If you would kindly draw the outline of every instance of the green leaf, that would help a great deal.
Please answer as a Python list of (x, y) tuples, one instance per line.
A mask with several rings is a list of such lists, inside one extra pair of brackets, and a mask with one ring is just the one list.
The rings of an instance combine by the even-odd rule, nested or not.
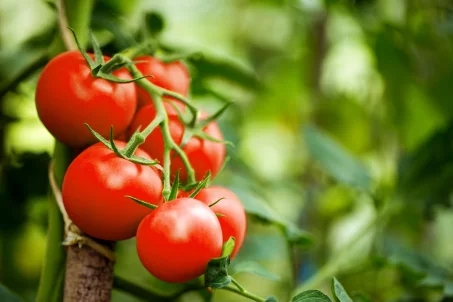
[(271, 296), (270, 296), (266, 298), (265, 301), (266, 302), (277, 302), (279, 301), (275, 298), (277, 297)]
[(235, 241), (233, 237), (229, 237), (231, 238), (224, 244), (221, 257), (215, 258), (210, 260), (207, 267), (205, 274), (205, 286), (213, 288), (221, 288), (226, 286), (230, 283), (232, 279), (228, 272), (228, 267), (230, 263), (230, 256), (234, 249)]
[(179, 174), (180, 170), (179, 169), (176, 173), (175, 177), (168, 200), (172, 200), (176, 198), (177, 198), (179, 186)]
[(211, 174), (210, 171), (208, 171), (205, 176), (203, 180), (198, 183), (195, 189), (189, 196), (189, 198), (195, 198), (197, 194), (198, 194), (200, 190), (206, 187), (210, 179)]
[[(224, 56), (220, 57), (203, 51), (203, 55), (189, 58), (189, 61), (197, 71), (196, 74), (200, 75), (200, 77), (194, 77), (193, 81), (198, 82), (203, 81), (207, 78), (221, 78), (244, 88), (254, 90), (260, 87), (260, 83), (254, 71), (250, 68), (230, 58)], [(177, 48), (169, 45), (160, 45), (165, 49), (174, 53), (190, 53), (194, 50)]]
[(189, 59), (190, 63), (197, 69), (197, 73), (204, 77), (203, 79), (211, 77), (212, 78), (216, 78), (220, 77), (244, 88), (253, 90), (258, 88), (260, 85), (257, 77), (253, 70), (231, 59), (223, 57), (222, 58), (203, 52), (203, 56)]
[(449, 184), (453, 182), (453, 144), (450, 143), (453, 141), (453, 122), (447, 127), (436, 132), (412, 153), (400, 159), (399, 165), (398, 182), (398, 191), (405, 195), (407, 200), (413, 201), (422, 199), (430, 208), (438, 204), (450, 205), (451, 186)]
[(240, 273), (245, 272), (271, 280), (277, 281), (281, 280), (279, 276), (269, 271), (256, 261), (244, 261), (238, 263), (234, 265), (232, 275)]
[(443, 292), (445, 296), (453, 296), (453, 271), (449, 269), (441, 267), (427, 256), (409, 248), (401, 244), (398, 240), (388, 237), (383, 244), (380, 252), (382, 259), (389, 264), (399, 267), (403, 273), (410, 279), (415, 281), (415, 287), (436, 288), (443, 288)]
[(108, 148), (111, 150), (113, 150), (111, 145), (109, 141), (107, 140), (101, 135), (94, 130), (86, 123), (85, 124), (85, 125), (94, 136)]
[(369, 173), (366, 168), (345, 149), (342, 146), (320, 130), (312, 126), (307, 126), (304, 132), (306, 144), (311, 155), (320, 165), (323, 169), (338, 181), (345, 184), (357, 187), (364, 190), (370, 190), (371, 180)]
[(355, 293), (354, 295), (353, 293), (353, 297), (352, 301), (359, 302), (372, 302), (371, 299), (364, 294), (360, 293)]
[(332, 302), (330, 298), (326, 295), (320, 291), (316, 290), (309, 290), (298, 294), (294, 297), (292, 298), (291, 302)]
[(275, 210), (270, 207), (268, 203), (260, 196), (242, 186), (234, 186), (233, 190), (242, 202), (247, 214), (256, 218), (265, 223), (275, 224), (281, 228), (289, 242), (300, 247), (306, 247), (312, 245), (314, 242), (314, 237), (309, 233), (300, 229), (291, 222), (285, 220), (277, 215)]
[(19, 302), (23, 300), (17, 296), (18, 295), (12, 293), (11, 291), (1, 284), (0, 285), (0, 301), (5, 302)]
[(349, 296), (345, 290), (340, 282), (334, 277), (333, 276), (332, 282), (332, 286), (331, 284), (332, 290), (333, 295), (334, 293), (334, 297), (337, 302), (353, 302), (353, 301)]

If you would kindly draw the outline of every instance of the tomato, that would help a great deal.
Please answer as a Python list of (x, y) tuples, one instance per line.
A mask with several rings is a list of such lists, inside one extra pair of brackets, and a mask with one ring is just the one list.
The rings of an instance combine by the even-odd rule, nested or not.
[(202, 189), (195, 197), (195, 199), (200, 200), (208, 206), (221, 198), (224, 198), (210, 208), (215, 212), (215, 213), (225, 215), (217, 217), (221, 225), (223, 236), (223, 241), (226, 242), (232, 235), (235, 239), (235, 248), (230, 258), (234, 258), (239, 251), (244, 241), (247, 227), (247, 223), (245, 210), (239, 198), (231, 191), (223, 187), (217, 186), (213, 186)]
[[(134, 236), (140, 222), (151, 210), (123, 196), (129, 195), (153, 204), (158, 205), (162, 203), (162, 183), (158, 173), (155, 168), (134, 163), (119, 157), (101, 143), (97, 143), (85, 150), (75, 158), (68, 168), (63, 181), (62, 194), (64, 205), (69, 216), (76, 225), (84, 232), (93, 237), (105, 240), (124, 240)], [(137, 149), (135, 155), (145, 158), (151, 159), (143, 150)], [(116, 145), (120, 148), (124, 148), (127, 143), (116, 141)]]
[(214, 213), (209, 207), (197, 200), (189, 198), (179, 198), (163, 204), (146, 217), (141, 222), (137, 231), (136, 244), (139, 257), (145, 268), (154, 276), (166, 282), (186, 282), (202, 275), (205, 271), (210, 260), (221, 255), (222, 247), (222, 231), (217, 218)]
[[(154, 76), (146, 78), (154, 84), (158, 86), (174, 92), (176, 92), (184, 96), (188, 95), (190, 80), (190, 75), (185, 65), (181, 61), (177, 61), (169, 63), (165, 63), (157, 58), (150, 56), (142, 56), (134, 59), (134, 61), (145, 61), (137, 64), (136, 65), (143, 75), (150, 75)], [(149, 95), (146, 91), (139, 87), (138, 88), (138, 93), (139, 107), (148, 104), (152, 103), (151, 97)], [(184, 109), (184, 105), (181, 103), (175, 100), (175, 102), (180, 109)]]
[[(83, 123), (88, 123), (93, 129), (105, 137), (109, 136), (111, 124), (113, 126), (116, 134), (120, 134), (126, 130), (133, 118), (137, 105), (136, 87), (134, 83), (115, 83), (92, 76), (90, 68), (79, 51), (69, 51), (61, 54), (52, 59), (44, 68), (38, 80), (36, 94), (36, 105), (38, 114), (42, 122), (51, 134), (63, 143), (72, 147), (84, 147), (97, 141)], [(112, 73), (117, 77), (123, 79), (132, 79), (126, 69), (120, 69)], [(104, 57), (106, 62), (111, 58)]]
[[(209, 170), (214, 178), (217, 175), (221, 168), (225, 159), (226, 153), (226, 149), (224, 144), (193, 137), (184, 145), (183, 149), (188, 157), (191, 164), (195, 171), (196, 179), (201, 180)], [(163, 164), (164, 144), (161, 129), (157, 127), (147, 138), (145, 142), (140, 146), (154, 158), (158, 159)], [(138, 111), (129, 129), (129, 135), (132, 135), (137, 128), (141, 127), (142, 130), (151, 122), (156, 115), (155, 109), (153, 105), (146, 105)], [(184, 126), (179, 119), (177, 115), (168, 111), (169, 125), (171, 135), (176, 144), (181, 145), (184, 132)], [(183, 163), (179, 156), (173, 156), (172, 152), (171, 171), (173, 175), (180, 169), (180, 178), (183, 183), (187, 180), (187, 173)], [(211, 122), (202, 130), (207, 134), (219, 140), (223, 140), (223, 136), (216, 122)], [(169, 105), (165, 104), (167, 109)]]

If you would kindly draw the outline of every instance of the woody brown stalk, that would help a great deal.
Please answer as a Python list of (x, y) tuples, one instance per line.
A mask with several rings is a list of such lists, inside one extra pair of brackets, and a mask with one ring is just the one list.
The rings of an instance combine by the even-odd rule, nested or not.
[(76, 245), (67, 247), (66, 272), (64, 294), (64, 302), (74, 302), (78, 301), (93, 302), (105, 302), (110, 301), (113, 282), (113, 262), (102, 255), (89, 246), (85, 245), (80, 248)]

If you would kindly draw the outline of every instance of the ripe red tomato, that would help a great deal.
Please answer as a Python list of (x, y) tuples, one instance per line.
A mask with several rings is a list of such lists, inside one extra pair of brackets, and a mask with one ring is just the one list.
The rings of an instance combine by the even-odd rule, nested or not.
[[(115, 133), (120, 134), (125, 131), (131, 122), (137, 106), (136, 88), (134, 83), (115, 83), (92, 76), (90, 68), (79, 51), (69, 51), (61, 54), (52, 59), (43, 70), (37, 83), (36, 98), (36, 105), (38, 114), (42, 122), (51, 134), (64, 144), (74, 147), (81, 147), (86, 146), (97, 141), (83, 123), (88, 123), (93, 129), (105, 137), (109, 136), (111, 124), (115, 128)], [(121, 69), (112, 73), (117, 77), (123, 79), (131, 79), (130, 75), (126, 69)], [(104, 57), (106, 62), (111, 58)]]
[[(63, 201), (67, 212), (72, 221), (84, 232), (93, 237), (112, 241), (128, 239), (134, 236), (140, 222), (151, 210), (123, 196), (130, 195), (139, 199), (158, 205), (162, 203), (162, 183), (157, 171), (153, 167), (136, 164), (119, 157), (101, 143), (97, 143), (83, 151), (70, 165), (65, 175), (62, 190)], [(135, 155), (145, 158), (151, 159), (143, 150), (137, 149)], [(116, 141), (116, 145), (120, 148), (124, 148), (127, 143)]]
[[(226, 149), (224, 144), (193, 137), (184, 145), (183, 149), (187, 155), (192, 166), (194, 168), (197, 180), (203, 179), (207, 172), (211, 172), (212, 177), (216, 176), (222, 167), (226, 154)], [(156, 128), (147, 138), (145, 142), (140, 146), (154, 158), (158, 159), (163, 164), (164, 146), (164, 142), (160, 128)], [(137, 128), (141, 127), (142, 131), (156, 116), (155, 106), (151, 105), (146, 105), (138, 111), (129, 129), (129, 135), (133, 134)], [(168, 114), (171, 135), (176, 144), (181, 144), (184, 132), (184, 126), (181, 122), (176, 114), (167, 110), (170, 105), (165, 104)], [(173, 175), (180, 169), (180, 178), (183, 183), (187, 180), (187, 173), (183, 163), (179, 156), (174, 156), (174, 158), (172, 153), (171, 171)], [(207, 134), (219, 140), (223, 140), (223, 136), (216, 122), (211, 122), (202, 130)]]
[[(134, 59), (134, 61), (145, 61), (136, 65), (143, 75), (150, 75), (154, 76), (146, 78), (154, 84), (158, 86), (183, 95), (187, 96), (189, 91), (190, 77), (189, 73), (185, 65), (180, 61), (171, 62), (167, 64), (155, 57), (149, 56), (142, 56)], [(138, 87), (138, 93), (139, 107), (148, 104), (153, 103), (148, 93), (140, 87)], [(175, 100), (175, 102), (181, 110), (184, 109), (184, 105), (181, 103)]]
[(205, 272), (208, 262), (213, 258), (220, 257), (222, 249), (222, 231), (217, 218), (210, 208), (197, 200), (189, 198), (179, 198), (163, 204), (142, 220), (138, 228), (136, 242), (139, 258), (146, 269), (154, 276), (166, 282), (186, 282), (200, 276)]
[(208, 206), (221, 198), (224, 198), (210, 208), (217, 214), (221, 214), (225, 216), (217, 217), (221, 225), (223, 236), (223, 241), (226, 242), (231, 236), (235, 237), (235, 248), (230, 258), (234, 258), (239, 251), (244, 241), (247, 227), (247, 223), (245, 210), (239, 198), (230, 190), (219, 186), (213, 186), (202, 189), (195, 197), (195, 199), (200, 200)]

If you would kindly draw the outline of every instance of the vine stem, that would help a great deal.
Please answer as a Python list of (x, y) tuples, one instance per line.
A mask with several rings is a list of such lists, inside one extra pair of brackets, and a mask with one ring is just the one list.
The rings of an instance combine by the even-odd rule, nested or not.
[(58, 21), (62, 39), (65, 47), (68, 50), (72, 51), (77, 49), (77, 47), (71, 33), (68, 29), (69, 25), (66, 16), (64, 0), (57, 0), (56, 3), (57, 12), (58, 16)]
[(249, 299), (255, 301), (259, 302), (263, 302), (267, 300), (247, 291), (242, 285), (240, 285), (238, 281), (233, 278), (231, 279), (232, 283), (238, 288), (230, 287), (232, 286), (227, 286), (220, 289), (228, 291), (233, 292)]
[(312, 277), (294, 290), (292, 296), (294, 296), (301, 292), (311, 289), (317, 288), (320, 284), (334, 275), (341, 269), (344, 259), (349, 253), (351, 249), (355, 247), (362, 237), (369, 233), (371, 230), (379, 225), (384, 225), (390, 217), (399, 211), (400, 207), (400, 203), (396, 202), (391, 204), (386, 204), (368, 224), (362, 228), (360, 232), (355, 235), (350, 241), (341, 251), (338, 256), (328, 262)]
[[(155, 85), (146, 79), (142, 78), (135, 82), (149, 94), (153, 102), (156, 112), (156, 117), (143, 131), (134, 135), (130, 144), (128, 144), (126, 154), (133, 154), (133, 151), (141, 144), (157, 125), (160, 127), (164, 142), (164, 163), (163, 180), (164, 184), (163, 193), (163, 197), (168, 200), (171, 190), (170, 178), (171, 158), (172, 149), (181, 159), (187, 172), (188, 183), (191, 184), (196, 182), (194, 170), (187, 156), (180, 146), (174, 141), (171, 135), (168, 115), (163, 104), (162, 96), (171, 96), (183, 102), (193, 114), (193, 118), (196, 119), (198, 115), (198, 109), (190, 103), (188, 99), (181, 95), (162, 88)], [(113, 55), (113, 58), (108, 62), (109, 66), (113, 66), (117, 64), (132, 63), (127, 65), (128, 70), (134, 78), (139, 78), (144, 76), (133, 63), (131, 58), (124, 54), (120, 54)], [(133, 51), (129, 51), (125, 54), (131, 54), (136, 53)]]
[(83, 245), (83, 244), (88, 246), (95, 250), (108, 259), (112, 261), (116, 261), (116, 256), (114, 252), (108, 248), (92, 239), (90, 237), (84, 236), (80, 230), (72, 221), (69, 217), (63, 203), (61, 192), (56, 182), (54, 174), (54, 163), (52, 159), (49, 164), (48, 174), (50, 186), (54, 197), (56, 201), (63, 218), (65, 235), (64, 245), (72, 245), (76, 244)]

